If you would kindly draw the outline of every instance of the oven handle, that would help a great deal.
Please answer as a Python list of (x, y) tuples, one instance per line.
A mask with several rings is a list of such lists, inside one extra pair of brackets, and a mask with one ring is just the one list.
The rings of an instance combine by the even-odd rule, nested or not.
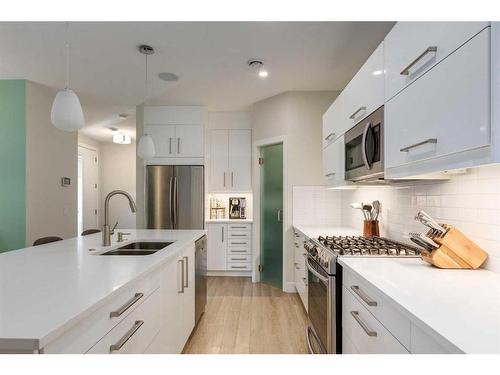
[(365, 167), (369, 170), (371, 169), (371, 165), (368, 161), (368, 159), (366, 149), (366, 141), (368, 134), (368, 132), (371, 126), (371, 123), (367, 123), (364, 130), (362, 138), (362, 156)]
[(326, 284), (328, 283), (328, 278), (325, 277), (315, 270), (310, 264), (309, 258), (307, 258), (306, 261), (306, 265), (309, 271), (314, 275), (321, 281)]
[(323, 351), (319, 353), (315, 353), (313, 350), (311, 340), (311, 334), (315, 336), (317, 342), (320, 347), (320, 350), (323, 350), (321, 344), (319, 344), (319, 341), (316, 335), (309, 325), (308, 325), (306, 329), (306, 338), (307, 344), (309, 351), (310, 354), (325, 354), (326, 352), (327, 351)]

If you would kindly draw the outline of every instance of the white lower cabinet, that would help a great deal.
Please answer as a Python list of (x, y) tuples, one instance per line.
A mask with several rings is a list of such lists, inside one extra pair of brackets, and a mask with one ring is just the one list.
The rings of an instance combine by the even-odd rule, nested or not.
[(242, 271), (252, 271), (252, 253), (251, 249), (252, 233), (252, 225), (249, 223), (207, 223), (208, 233), (207, 266), (208, 271), (231, 271), (235, 272)]
[(295, 286), (301, 300), (306, 311), (308, 310), (308, 274), (307, 269), (305, 264), (304, 249), (303, 247), (306, 240), (304, 236), (298, 231), (294, 230), (294, 242), (293, 240), (294, 248), (294, 278)]

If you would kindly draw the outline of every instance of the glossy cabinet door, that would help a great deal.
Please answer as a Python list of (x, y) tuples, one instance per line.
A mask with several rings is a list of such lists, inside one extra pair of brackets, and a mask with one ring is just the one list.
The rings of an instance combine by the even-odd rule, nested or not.
[[(490, 28), (487, 28), (389, 101), (385, 104), (385, 156), (386, 178), (395, 177), (410, 177), (411, 174), (406, 175), (401, 167), (398, 172), (392, 172), (393, 168), (420, 163), (422, 172), (435, 172), (450, 169), (451, 165), (449, 160), (453, 159), (455, 164), (463, 162), (463, 166), (471, 166), (472, 162), (465, 153), (460, 161), (460, 152), (483, 148), (491, 145), (490, 102)], [(427, 161), (441, 159), (441, 161), (425, 167)]]
[(227, 248), (228, 231), (227, 224), (211, 223), (207, 224), (208, 232), (207, 239), (208, 237), (207, 252), (207, 269), (210, 271), (225, 271), (227, 262)]
[(344, 140), (343, 134), (341, 137), (337, 138), (337, 140), (326, 147), (323, 151), (323, 170), (325, 182), (325, 186), (338, 186), (345, 183), (344, 177), (345, 167)]
[(323, 135), (322, 133), (323, 141), (323, 149), (327, 146), (348, 130), (349, 121), (343, 120), (342, 115), (342, 105), (343, 97), (342, 92), (335, 100), (325, 113), (323, 116)]
[(385, 97), (387, 101), (419, 77), (448, 56), (454, 51), (489, 25), (489, 22), (398, 22), (384, 39), (385, 51)]
[(179, 352), (181, 352), (187, 341), (195, 325), (195, 248), (193, 244), (183, 252), (179, 258), (181, 268), (180, 276), (181, 286), (179, 296), (179, 317), (178, 321), (179, 327)]
[(229, 130), (228, 133), (228, 186), (231, 190), (238, 191), (251, 191), (251, 130)]
[(202, 125), (176, 125), (175, 128), (176, 133), (175, 152), (175, 157), (195, 157), (204, 158), (204, 134)]
[(340, 135), (344, 133), (370, 114), (383, 105), (384, 101), (384, 43), (381, 43), (367, 60), (349, 83), (342, 93), (343, 98), (342, 107), (342, 115), (341, 124), (346, 123), (342, 126), (344, 129)]
[(210, 181), (211, 191), (226, 191), (228, 187), (228, 175), (227, 177), (229, 159), (228, 158), (228, 130), (212, 130), (210, 133), (210, 168), (211, 172), (210, 177)]
[(144, 133), (150, 135), (153, 141), (155, 148), (155, 157), (176, 157), (176, 127), (173, 125), (145, 125)]

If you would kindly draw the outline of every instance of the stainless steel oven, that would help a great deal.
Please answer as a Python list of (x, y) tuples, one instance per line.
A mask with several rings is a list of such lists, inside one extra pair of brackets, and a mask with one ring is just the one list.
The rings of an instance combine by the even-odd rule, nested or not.
[(309, 253), (306, 258), (306, 264), (308, 272), (308, 315), (309, 323), (307, 329), (306, 338), (310, 353), (316, 354), (337, 353), (337, 347), (336, 302), (336, 277), (327, 273), (324, 268), (320, 266)]
[(367, 181), (381, 179), (384, 177), (384, 164), (383, 129), (384, 107), (381, 107), (345, 133), (344, 141), (345, 149), (345, 179), (351, 181)]

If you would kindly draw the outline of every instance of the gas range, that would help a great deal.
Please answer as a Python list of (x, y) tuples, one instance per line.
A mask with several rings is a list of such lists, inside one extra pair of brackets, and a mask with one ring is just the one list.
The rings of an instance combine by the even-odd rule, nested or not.
[(320, 236), (316, 239), (312, 239), (305, 243), (304, 246), (308, 256), (316, 261), (324, 270), (330, 274), (335, 274), (336, 264), (337, 257), (341, 256), (356, 257), (354, 256), (377, 257), (420, 257), (420, 250), (415, 247), (381, 237), (343, 236)]

